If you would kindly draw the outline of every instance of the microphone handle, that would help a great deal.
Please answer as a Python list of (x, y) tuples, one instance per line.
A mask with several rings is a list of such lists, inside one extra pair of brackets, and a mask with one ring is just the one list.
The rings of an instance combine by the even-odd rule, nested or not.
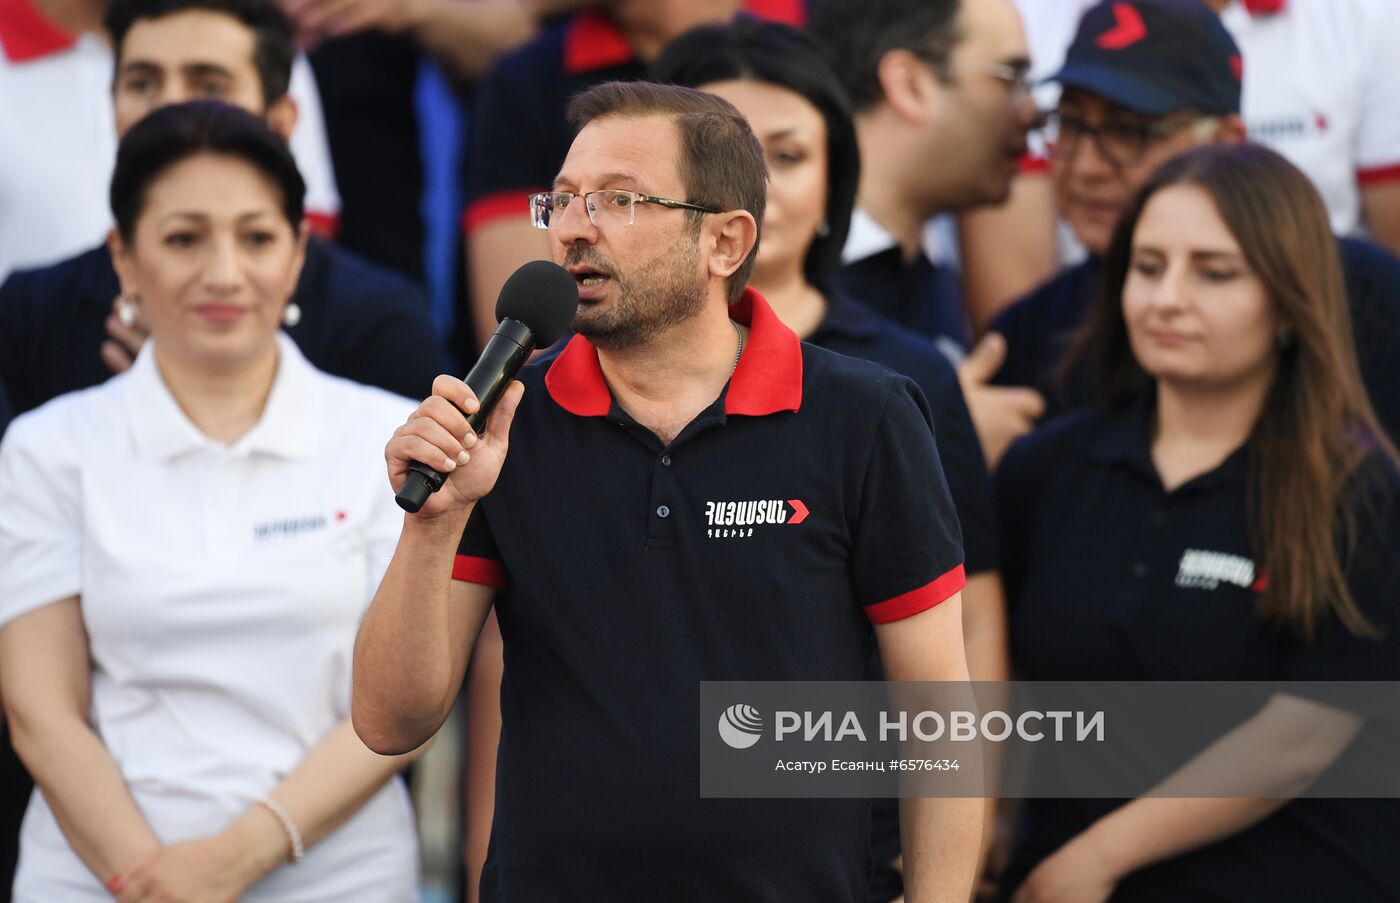
[[(524, 364), (535, 347), (535, 339), (531, 329), (515, 319), (503, 319), (481, 355), (464, 380), (479, 401), (478, 412), (467, 417), (468, 425), (479, 435), (484, 431), (491, 412), (514, 376)], [(396, 503), (408, 513), (417, 513), (430, 495), (440, 489), (447, 479), (447, 474), (415, 461), (409, 465), (407, 478), (395, 496)]]

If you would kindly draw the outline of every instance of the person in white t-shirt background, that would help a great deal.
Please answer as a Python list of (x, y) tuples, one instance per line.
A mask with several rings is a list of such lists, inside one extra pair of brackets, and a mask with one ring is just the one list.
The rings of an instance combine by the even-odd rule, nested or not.
[(302, 181), (285, 145), (258, 116), (221, 103), (200, 102), (157, 109), (127, 132), (119, 149), (111, 196), (117, 226), (108, 240), (124, 294), (141, 295), (152, 335), (130, 370), (96, 387), (61, 397), (14, 420), (0, 445), (0, 686), (16, 749), (37, 783), (23, 826), (14, 900), (24, 903), (181, 900), (406, 903), (417, 899), (417, 850), (411, 810), (397, 772), (413, 755), (381, 758), (362, 746), (349, 723), (350, 659), (356, 626), (393, 552), (402, 516), (380, 484), (381, 438), (412, 411), (412, 401), (317, 372), (279, 330), (306, 251)]
[[(43, 265), (69, 257), (101, 241), (112, 223), (105, 196), (119, 134), (113, 125), (113, 55), (101, 23), (106, 0), (61, 3), (56, 0), (4, 0), (0, 23), (0, 106), (6, 128), (0, 129), (0, 283), (13, 270)], [(307, 185), (307, 219), (317, 234), (335, 237), (340, 207), (317, 85), (305, 56), (296, 54), (287, 93), (299, 112), (288, 140)], [(169, 91), (189, 88), (183, 99), (195, 99), (212, 73), (198, 73), (185, 86), (167, 85)]]

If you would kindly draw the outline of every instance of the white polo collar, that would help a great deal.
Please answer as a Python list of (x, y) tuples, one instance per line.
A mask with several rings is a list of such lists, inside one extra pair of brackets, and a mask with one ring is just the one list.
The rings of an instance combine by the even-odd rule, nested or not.
[(166, 461), (187, 452), (207, 448), (224, 448), (237, 457), (257, 452), (287, 458), (305, 458), (314, 455), (319, 444), (316, 426), (320, 412), (317, 373), (290, 338), (280, 331), (277, 336), (279, 357), (277, 371), (266, 406), (257, 424), (231, 447), (207, 438), (187, 417), (166, 386), (155, 362), (154, 341), (147, 341), (124, 380), (122, 400), (138, 454), (151, 460)]
[(846, 241), (842, 251), (842, 263), (848, 264), (871, 257), (898, 245), (897, 238), (857, 206), (853, 211)]

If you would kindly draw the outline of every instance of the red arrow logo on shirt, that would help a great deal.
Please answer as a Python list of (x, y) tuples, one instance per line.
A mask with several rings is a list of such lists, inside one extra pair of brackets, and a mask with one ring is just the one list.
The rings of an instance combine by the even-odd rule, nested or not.
[(787, 500), (787, 504), (793, 508), (794, 514), (786, 521), (790, 525), (794, 525), (799, 524), (808, 517), (809, 511), (802, 501), (798, 500)]
[(1097, 41), (1099, 47), (1111, 50), (1121, 50), (1139, 42), (1147, 37), (1148, 31), (1139, 11), (1131, 3), (1119, 2), (1112, 5), (1116, 21), (1114, 26), (1100, 35)]

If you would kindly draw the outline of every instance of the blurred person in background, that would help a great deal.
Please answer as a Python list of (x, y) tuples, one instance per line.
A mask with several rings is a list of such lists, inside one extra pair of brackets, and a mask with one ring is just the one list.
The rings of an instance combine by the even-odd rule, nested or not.
[[(459, 100), (485, 72), (495, 57), (524, 43), (538, 32), (543, 17), (554, 14), (556, 7), (580, 5), (578, 0), (353, 0), (280, 0), (316, 73), (342, 205), (337, 244), (423, 285), (429, 284), (433, 251), (448, 244), (455, 264), (450, 271), (459, 274), (460, 234), (449, 243), (432, 233), (433, 210), (451, 210), (449, 229), (457, 231), (461, 202), (424, 193), (450, 193), (452, 185), (433, 178), (460, 168), (455, 156), (434, 172), (435, 155), (454, 155), (461, 148), (453, 125)], [(431, 242), (425, 262), (425, 241)]]
[[(1060, 681), (1387, 681), (1399, 678), (1400, 470), (1360, 383), (1337, 252), (1322, 200), (1306, 176), (1274, 152), (1255, 145), (1215, 145), (1174, 158), (1155, 173), (1124, 209), (1105, 253), (1103, 287), (1077, 350), (1094, 356), (1104, 404), (1057, 420), (1014, 444), (997, 472), (997, 490), (1015, 670), (1024, 679)], [(1251, 792), (1233, 798), (1041, 799), (1026, 801), (1024, 827), (1003, 888), (1016, 903), (1088, 903), (1166, 899), (1240, 901), (1388, 900), (1400, 895), (1400, 866), (1389, 841), (1400, 829), (1400, 803), (1392, 799), (1292, 799), (1326, 770), (1356, 737), (1364, 718), (1295, 686), (1273, 698), (1167, 777), (1189, 792), (1193, 776), (1223, 772)], [(1231, 563), (1228, 577), (1193, 565), (1202, 556)]]
[[(1239, 49), (1217, 16), (1197, 0), (1121, 0), (1093, 7), (1082, 19), (1076, 39), (1056, 77), (1062, 88), (1059, 104), (1049, 118), (1051, 168), (1060, 212), (1090, 256), (999, 314), (985, 343), (998, 348), (990, 353), (975, 353), (963, 370), (997, 385), (1033, 387), (1045, 397), (1051, 415), (1095, 401), (1097, 377), (1087, 365), (1064, 368), (1066, 351), (1102, 283), (1102, 255), (1123, 208), (1159, 165), (1177, 153), (1206, 144), (1229, 144), (1243, 141), (1246, 133), (1240, 114), (1242, 87)], [(1346, 237), (1340, 247), (1363, 378), (1382, 423), (1391, 435), (1400, 434), (1400, 381), (1394, 377), (1393, 361), (1400, 350), (1400, 261), (1372, 243)], [(993, 465), (1010, 437), (984, 435), (984, 449)], [(1196, 48), (1192, 55), (1179, 52), (1184, 45)]]
[[(1400, 6), (1388, 0), (1205, 0), (1240, 47), (1244, 72), (1242, 115), (1251, 140), (1275, 149), (1308, 174), (1325, 198), (1335, 233), (1344, 236), (1368, 236), (1393, 253), (1400, 253), (1400, 69), (1392, 64), (1391, 51), (1400, 41)], [(1019, 244), (1039, 246), (1054, 234), (1053, 208), (1038, 191), (1027, 191), (1003, 208), (984, 215), (975, 235), (962, 234), (961, 252), (978, 259), (1004, 249), (1008, 236)], [(1060, 68), (1083, 13), (1094, 4), (1091, 0), (1018, 0), (1026, 25), (1037, 75), (1046, 76)], [(1137, 27), (1130, 6), (1124, 8), (1125, 36)], [(1025, 286), (1022, 291), (1000, 296), (1002, 307), (1034, 286)], [(1054, 105), (1053, 93), (1041, 105)], [(1066, 247), (1069, 255), (1083, 249)]]
[[(272, 0), (113, 0), (106, 12), (106, 25), (114, 43), (115, 65), (110, 86), (117, 134), (123, 134), (155, 108), (194, 98), (214, 97), (261, 115), (284, 140), (294, 129), (299, 109), (287, 92), (295, 48), (292, 25)], [(62, 393), (96, 384), (128, 367), (147, 333), (140, 303), (122, 295), (107, 249), (101, 245), (79, 256), (45, 268), (12, 274), (0, 289), (0, 369), (17, 414), (27, 411)], [(313, 365), (329, 373), (404, 394), (420, 394), (450, 364), (433, 329), (422, 294), (406, 280), (312, 236), (287, 323), (288, 332)]]
[(1019, 17), (1010, 0), (985, 0), (965, 3), (954, 0), (880, 0), (869, 3), (828, 0), (815, 6), (810, 28), (828, 49), (853, 105), (863, 165), (852, 227), (844, 252), (838, 284), (887, 317), (965, 352), (971, 337), (955, 274), (933, 265), (922, 248), (924, 225), (937, 214), (1005, 201), (1036, 112), (1026, 77), (1029, 60)]
[[(922, 245), (925, 225), (936, 214), (1004, 202), (1037, 113), (1026, 77), (1030, 62), (1018, 15), (1010, 0), (959, 3), (955, 0), (879, 0), (863, 3), (828, 0), (814, 9), (811, 29), (826, 47), (853, 103), (862, 162), (861, 186), (836, 285), (887, 317), (939, 341), (957, 363), (970, 347), (971, 331), (955, 273), (930, 261)], [(979, 435), (1016, 436), (1042, 414), (1043, 402), (1032, 390), (988, 386), (987, 381), (963, 380), (963, 392)], [(990, 461), (997, 450), (983, 445)]]
[(131, 128), (120, 146), (110, 195), (116, 226), (108, 243), (125, 293), (143, 297), (152, 335), (130, 370), (98, 387), (65, 396), (17, 418), (0, 445), (0, 688), (15, 747), (38, 784), (24, 821), (14, 899), (21, 901), (404, 901), (417, 900), (417, 855), (412, 812), (397, 772), (408, 757), (378, 757), (360, 743), (349, 723), (350, 657), (356, 626), (392, 554), (402, 518), (378, 477), (379, 441), (413, 407), (403, 398), (319, 373), (280, 331), (306, 252), (302, 181), (283, 141), (259, 118), (224, 104), (203, 102), (161, 109)]
[[(0, 106), (10, 127), (0, 132), (0, 284), (14, 270), (42, 266), (75, 254), (101, 241), (112, 225), (105, 198), (117, 142), (110, 92), (113, 52), (103, 18), (109, 0), (7, 0), (0, 8)], [(286, 93), (295, 101), (300, 114), (289, 143), (307, 182), (308, 221), (317, 235), (335, 236), (340, 208), (316, 82), (306, 58), (298, 53), (293, 57)]]

